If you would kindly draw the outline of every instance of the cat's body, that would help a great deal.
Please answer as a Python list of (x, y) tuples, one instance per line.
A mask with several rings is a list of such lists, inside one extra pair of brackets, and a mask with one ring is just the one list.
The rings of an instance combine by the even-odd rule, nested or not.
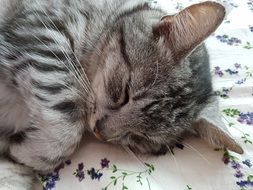
[[(0, 29), (1, 41), (1, 76), (0, 92), (1, 105), (0, 109), (1, 131), (1, 139), (7, 137), (4, 141), (11, 137), (10, 143), (7, 149), (13, 159), (20, 158), (19, 162), (32, 166), (39, 170), (50, 169), (72, 153), (79, 141), (84, 131), (87, 124), (85, 119), (86, 113), (77, 113), (85, 107), (87, 95), (87, 90), (76, 82), (73, 66), (69, 62), (70, 59), (76, 67), (81, 67), (76, 59), (83, 60), (85, 56), (86, 51), (92, 51), (96, 45), (96, 38), (100, 37), (105, 21), (111, 13), (109, 11), (118, 12), (114, 9), (112, 4), (105, 4), (109, 9), (99, 9), (93, 5), (88, 1), (66, 1), (48, 1), (44, 3), (40, 1), (24, 0), (24, 8), (20, 5), (11, 11), (17, 11), (11, 17), (7, 17)], [(78, 96), (78, 92), (76, 88), (83, 94), (84, 100)], [(36, 150), (31, 157), (28, 152), (32, 150)], [(88, 31), (88, 27), (91, 23), (95, 26)], [(25, 143), (30, 139), (33, 143)], [(97, 9), (93, 14), (92, 9)], [(82, 55), (77, 58), (76, 55)], [(19, 151), (22, 145), (22, 151)], [(52, 2), (54, 5), (47, 3)], [(86, 55), (86, 59), (90, 58)], [(102, 19), (104, 15), (104, 22)], [(85, 109), (84, 112), (89, 111)]]
[[(209, 59), (205, 48), (202, 44), (188, 56), (193, 49), (219, 25), (222, 15), (218, 17), (216, 23), (209, 23), (212, 29), (195, 40), (184, 40), (185, 45), (180, 48), (180, 35), (176, 34), (176, 38), (172, 38), (172, 33), (166, 43), (167, 33), (163, 33), (166, 28), (166, 20), (159, 26), (160, 18), (165, 15), (163, 11), (151, 8), (145, 2), (133, 0), (127, 1), (123, 0), (97, 1), (92, 2), (84, 0), (26, 0), (18, 1), (8, 4), (6, 0), (0, 0), (1, 4), (7, 5), (1, 10), (0, 33), (0, 152), (4, 158), (29, 167), (35, 170), (44, 171), (52, 169), (62, 161), (70, 156), (78, 145), (85, 131), (93, 131), (98, 138), (128, 146), (137, 152), (158, 154), (166, 151), (183, 133), (193, 131), (191, 127), (193, 122), (199, 118), (206, 106), (213, 103), (213, 93), (209, 68)], [(219, 139), (210, 139), (200, 130), (199, 134), (215, 144), (231, 148), (233, 141), (224, 143)], [(0, 168), (7, 165), (14, 166), (11, 162), (2, 161)], [(29, 187), (28, 183), (20, 182), (20, 189)], [(179, 27), (175, 25), (171, 33), (176, 32)], [(18, 173), (18, 178), (22, 181), (25, 177)], [(218, 6), (210, 3), (204, 6)], [(239, 148), (234, 145), (234, 149), (240, 152)], [(183, 23), (177, 20), (176, 24)]]

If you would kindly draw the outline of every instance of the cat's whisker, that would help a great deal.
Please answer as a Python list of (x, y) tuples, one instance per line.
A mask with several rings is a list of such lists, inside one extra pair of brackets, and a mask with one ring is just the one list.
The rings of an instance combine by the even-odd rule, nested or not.
[[(81, 82), (81, 81), (76, 77), (80, 75), (78, 73), (75, 69), (74, 67), (73, 71), (69, 69), (69, 70), (73, 76), (74, 76), (78, 83), (82, 86), (86, 93), (87, 92), (88, 94), (89, 90), (90, 89), (86, 88), (86, 85)], [(68, 58), (66, 59), (71, 63)], [(67, 67), (66, 63), (65, 66), (66, 67)], [(60, 61), (59, 57), (58, 60)], [(65, 53), (64, 56), (66, 56)], [(61, 61), (62, 63), (64, 62), (62, 61)], [(73, 73), (74, 70), (75, 73)], [(48, 48), (49, 50), (49, 47)]]
[[(77, 74), (78, 72), (78, 76), (82, 77), (81, 78), (81, 82), (84, 83), (82, 84), (86, 86), (89, 92), (94, 93), (93, 89), (91, 88), (89, 83), (87, 83), (87, 80), (89, 79), (84, 79), (82, 73), (79, 74), (79, 71), (76, 70), (78, 69), (76, 69), (74, 64), (73, 63), (73, 62), (69, 56), (66, 52), (67, 51), (62, 50), (65, 52), (64, 55), (70, 64), (74, 66), (73, 67), (76, 71)], [(82, 66), (80, 66), (81, 69), (84, 73)]]
[(124, 138), (129, 137), (130, 132), (125, 132), (120, 134), (113, 136), (115, 137), (111, 137), (111, 138), (106, 140), (107, 142), (111, 142), (115, 140), (117, 140), (121, 138)]
[(111, 142), (116, 140), (119, 139), (119, 136), (115, 136), (117, 137), (113, 137), (111, 138), (106, 140), (106, 142)]
[(125, 146), (121, 145), (122, 148), (130, 155), (134, 158), (142, 165), (144, 166), (142, 167), (146, 167), (144, 162), (137, 156), (136, 155), (128, 146)]
[[(82, 71), (82, 75), (81, 75), (83, 82), (85, 82), (89, 88), (90, 85), (91, 86), (88, 78), (83, 68), (83, 67), (80, 62), (73, 50), (70, 46), (68, 42), (67, 44), (69, 48), (73, 54)], [(46, 12), (42, 7), (40, 4), (41, 3), (38, 3), (42, 10), (48, 18), (50, 22), (51, 22), (57, 31), (60, 32), (58, 28)], [(94, 93), (95, 94), (92, 88), (89, 89), (93, 92), (91, 93)], [(85, 78), (84, 80), (83, 76), (83, 74), (85, 77)], [(45, 24), (44, 25), (46, 28)]]
[[(170, 137), (174, 142), (179, 143), (186, 147), (187, 148), (192, 150), (197, 153), (197, 155), (201, 157), (203, 160), (209, 164), (210, 164), (209, 160), (201, 153), (195, 148), (188, 143), (185, 142), (183, 143), (177, 139), (176, 138)], [(166, 138), (165, 137), (163, 141), (166, 142)]]
[(174, 161), (176, 165), (177, 169), (179, 169), (179, 166), (175, 156), (173, 152), (169, 146), (167, 146), (167, 148), (169, 152), (173, 158)]
[[(62, 47), (57, 41), (55, 37), (56, 36), (52, 36), (55, 42), (56, 43), (58, 44), (62, 52), (67, 59), (75, 74), (72, 73), (73, 75), (76, 79), (78, 83), (82, 85), (85, 90), (85, 91), (89, 92), (90, 91), (89, 88), (90, 88), (89, 85), (88, 86), (85, 82), (81, 81), (80, 83), (80, 81), (77, 77), (77, 76), (81, 76), (80, 75), (73, 64), (66, 55), (66, 51), (63, 50)], [(40, 21), (44, 26), (44, 27), (48, 29), (48, 27), (46, 25), (37, 13), (34, 10), (34, 12), (39, 19)], [(57, 57), (59, 56), (56, 56), (54, 52), (52, 52), (48, 46), (43, 42), (42, 41), (41, 39), (40, 42), (44, 44), (58, 59), (59, 60), (61, 60)], [(69, 69), (65, 63), (64, 63), (65, 67)], [(63, 61), (61, 61), (62, 62), (63, 64)]]
[(155, 84), (158, 78), (159, 70), (159, 63), (157, 60), (156, 64), (157, 66), (156, 73), (154, 81), (151, 86), (150, 88), (152, 88)]
[[(146, 165), (144, 161), (140, 158), (127, 146), (125, 146), (121, 145), (124, 150), (138, 162), (143, 166), (143, 169), (147, 168), (146, 167)], [(159, 183), (159, 179), (158, 181), (157, 178), (152, 174), (150, 174), (150, 177), (155, 181), (158, 183)], [(150, 186), (149, 187), (150, 189)]]
[[(83, 85), (87, 87), (87, 92), (92, 92), (91, 90), (93, 89), (89, 87), (89, 85), (84, 82), (84, 80), (82, 79), (79, 81), (84, 84)], [(66, 56), (66, 53), (65, 56), (67, 60), (69, 61), (70, 64), (72, 64), (72, 61), (70, 59), (68, 55)], [(94, 100), (93, 96), (91, 96), (93, 101)], [(79, 75), (78, 76), (82, 76), (82, 74)], [(73, 65), (73, 67), (75, 66)], [(78, 71), (76, 71), (78, 73)], [(68, 56), (68, 57), (67, 56)]]
[(111, 137), (111, 138), (106, 140), (106, 142), (111, 142), (119, 139), (122, 135), (117, 135), (113, 137)]
[(170, 147), (167, 146), (168, 149), (171, 155), (172, 156), (177, 168), (177, 171), (181, 172), (179, 174), (183, 180), (182, 172), (182, 169), (178, 163), (178, 161), (177, 161), (175, 156), (170, 148)]
[(92, 104), (94, 103), (92, 102), (86, 97), (85, 98), (83, 92), (78, 89), (74, 86), (72, 86), (63, 82), (59, 82), (59, 84), (63, 86), (67, 89), (71, 91), (71, 94), (76, 95), (84, 101)]
[[(201, 153), (195, 148), (189, 144), (184, 142), (185, 143), (183, 143), (172, 137), (169, 138), (172, 139), (174, 141), (183, 145), (187, 148), (192, 150), (197, 153), (197, 155), (201, 157), (203, 160), (209, 164), (210, 164), (209, 160)], [(155, 140), (147, 135), (144, 135), (150, 139), (148, 140), (154, 141), (152, 142), (157, 143)], [(165, 138), (161, 141), (166, 142), (166, 137), (163, 137)], [(166, 147), (171, 151), (169, 148), (169, 146)]]
[[(33, 34), (32, 35), (44, 45), (45, 45), (46, 48), (56, 57), (58, 61), (62, 63), (66, 68), (68, 66), (53, 52), (42, 40)], [(70, 72), (77, 81), (86, 92), (90, 92), (88, 91), (87, 91), (85, 87), (84, 87), (82, 83), (80, 83), (80, 82), (74, 73), (70, 70), (69, 69)]]
[(92, 104), (94, 103), (92, 101), (85, 97), (84, 96), (83, 92), (80, 91), (80, 90), (75, 87), (67, 85), (67, 84), (62, 83), (60, 84), (64, 86), (68, 89), (71, 90), (72, 94), (75, 94), (76, 95), (84, 101), (89, 103)]
[(209, 164), (210, 164), (209, 160), (200, 152), (195, 148), (188, 143), (184, 143), (183, 145), (188, 148), (192, 150), (198, 154), (201, 158)]

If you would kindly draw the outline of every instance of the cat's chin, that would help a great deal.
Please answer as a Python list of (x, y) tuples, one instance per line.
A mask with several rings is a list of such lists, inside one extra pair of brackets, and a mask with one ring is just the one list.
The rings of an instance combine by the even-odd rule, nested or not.
[(152, 141), (148, 141), (148, 140), (142, 137), (134, 135), (133, 135), (113, 141), (110, 143), (116, 144), (120, 144), (120, 145), (129, 147), (129, 149), (138, 155), (153, 155), (157, 156), (164, 155), (169, 151), (170, 147), (164, 144), (153, 143)]
[(147, 147), (142, 145), (134, 146), (129, 145), (129, 147), (135, 154), (139, 155), (143, 155), (160, 156), (165, 155), (169, 150), (167, 146), (165, 145), (157, 145), (154, 147)]
[(159, 156), (164, 155), (168, 152), (171, 152), (172, 148), (173, 150), (174, 145), (168, 145), (164, 143), (156, 143), (152, 142), (152, 141), (140, 136), (127, 133), (126, 134), (119, 136), (116, 137), (106, 141), (106, 142), (114, 144), (121, 145), (125, 147), (129, 147), (129, 149), (138, 155), (148, 155)]

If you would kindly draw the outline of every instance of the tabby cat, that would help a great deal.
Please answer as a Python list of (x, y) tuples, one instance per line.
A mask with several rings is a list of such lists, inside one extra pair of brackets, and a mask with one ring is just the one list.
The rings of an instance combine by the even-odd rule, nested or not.
[(242, 149), (228, 134), (220, 119), (219, 111), (212, 87), (207, 50), (202, 42), (219, 26), (225, 15), (224, 7), (217, 3), (211, 2), (205, 2), (193, 5), (174, 15), (167, 15), (164, 11), (152, 7), (146, 2), (139, 0), (101, 0), (95, 1), (76, 0), (0, 0), (0, 138), (0, 188), (8, 188), (21, 190), (32, 189), (33, 171), (45, 172), (52, 169), (71, 155), (79, 143), (83, 135), (87, 133), (93, 134), (100, 140), (130, 147), (135, 153), (162, 155), (185, 134), (195, 134), (216, 146), (227, 148), (238, 153), (243, 153)]

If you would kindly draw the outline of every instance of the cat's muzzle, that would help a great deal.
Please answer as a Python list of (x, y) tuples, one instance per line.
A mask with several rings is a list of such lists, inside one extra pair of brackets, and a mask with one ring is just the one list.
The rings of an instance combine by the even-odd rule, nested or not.
[(105, 140), (103, 136), (101, 134), (97, 126), (95, 126), (93, 130), (95, 137), (100, 140), (103, 141)]

